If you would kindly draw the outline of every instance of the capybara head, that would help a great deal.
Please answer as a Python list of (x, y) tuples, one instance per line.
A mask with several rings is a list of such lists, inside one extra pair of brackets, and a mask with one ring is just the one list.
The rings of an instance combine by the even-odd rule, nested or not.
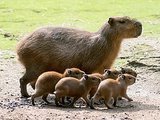
[(120, 74), (118, 78), (120, 81), (121, 82), (126, 82), (124, 83), (128, 86), (131, 85), (135, 83), (136, 79), (135, 77), (129, 74)]
[(100, 83), (101, 79), (100, 78), (95, 76), (91, 74), (90, 75), (84, 74), (82, 79), (86, 81), (88, 83), (94, 85), (98, 85)]
[(126, 16), (124, 17), (113, 17), (109, 18), (108, 23), (110, 24), (111, 30), (112, 28), (117, 35), (117, 37), (124, 38), (134, 38), (140, 36), (142, 32), (142, 24), (138, 21), (130, 18)]
[(67, 68), (64, 73), (64, 76), (67, 77), (74, 77), (79, 79), (82, 78), (85, 73), (85, 72), (77, 68)]
[(133, 69), (129, 68), (122, 68), (121, 66), (121, 70), (120, 70), (122, 74), (126, 74), (125, 73), (135, 76), (133, 77), (137, 77), (137, 74)]
[(106, 69), (105, 68), (104, 73), (103, 75), (107, 78), (117, 79), (119, 74), (120, 74), (120, 71), (113, 69)]

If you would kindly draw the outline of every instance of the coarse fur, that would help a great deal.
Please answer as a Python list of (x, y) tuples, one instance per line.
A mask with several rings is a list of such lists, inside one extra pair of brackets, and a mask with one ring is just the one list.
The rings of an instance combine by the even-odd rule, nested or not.
[(31, 96), (32, 104), (32, 105), (36, 105), (34, 103), (34, 98), (42, 96), (42, 98), (45, 102), (50, 103), (47, 101), (47, 97), (49, 93), (52, 94), (53, 94), (53, 93), (55, 90), (55, 86), (60, 79), (66, 77), (74, 77), (78, 79), (82, 78), (84, 73), (84, 71), (79, 70), (81, 69), (75, 68), (67, 68), (63, 74), (53, 71), (50, 71), (42, 73), (38, 78), (35, 85), (35, 93)]
[(132, 101), (132, 99), (128, 97), (127, 92), (126, 94), (127, 90), (127, 87), (130, 85), (134, 84), (136, 79), (135, 77), (129, 74), (121, 74), (123, 75), (119, 75), (119, 76), (116, 80), (112, 79), (107, 79), (103, 81), (100, 83), (97, 91), (93, 97), (92, 96), (91, 103), (91, 108), (94, 109), (93, 105), (95, 100), (98, 99), (103, 98), (104, 100), (104, 104), (105, 102), (106, 107), (111, 108), (113, 108), (109, 103), (113, 97), (114, 102), (113, 105), (116, 106), (116, 104), (118, 97), (123, 97), (127, 99), (129, 100), (127, 101)]
[(74, 97), (74, 98), (70, 105), (68, 106), (73, 106), (76, 101), (80, 98), (82, 97), (84, 99), (88, 106), (90, 106), (90, 103), (87, 97), (88, 94), (92, 87), (97, 86), (100, 82), (100, 78), (96, 77), (92, 75), (87, 75), (85, 74), (80, 80), (72, 77), (67, 77), (63, 78), (56, 84), (55, 89), (55, 102), (57, 106), (60, 106), (59, 102), (61, 98), (65, 97), (66, 96), (70, 97)]
[(26, 86), (27, 84), (37, 80), (38, 76), (43, 72), (52, 70), (58, 72), (63, 73), (66, 68), (70, 68), (74, 67), (79, 68), (87, 73), (91, 73), (96, 72), (102, 73), (105, 68), (110, 68), (112, 65), (118, 54), (122, 40), (126, 38), (136, 38), (141, 34), (142, 30), (142, 24), (136, 20), (132, 19), (128, 17), (112, 17), (114, 18), (109, 18), (108, 22), (107, 22), (96, 32), (81, 31), (76, 29), (59, 27), (43, 27), (36, 30), (21, 40), (17, 46), (17, 54), (20, 62), (23, 64), (26, 69), (24, 76), (20, 80), (21, 95), (24, 97), (29, 97)]

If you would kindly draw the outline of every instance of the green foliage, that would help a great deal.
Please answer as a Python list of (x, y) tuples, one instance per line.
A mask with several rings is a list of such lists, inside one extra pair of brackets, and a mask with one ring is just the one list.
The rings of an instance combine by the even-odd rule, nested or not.
[(135, 18), (139, 20), (143, 23), (143, 29), (144, 27), (143, 34), (145, 36), (158, 36), (160, 32), (160, 1), (158, 0), (102, 0), (0, 0), (0, 49), (11, 49), (16, 42), (9, 40), (5, 40), (8, 38), (4, 38), (2, 32), (8, 32), (16, 36), (21, 36), (29, 32), (34, 30), (35, 28), (47, 25), (62, 26), (75, 27), (91, 31), (97, 31), (100, 27), (109, 17), (114, 16), (129, 16)]

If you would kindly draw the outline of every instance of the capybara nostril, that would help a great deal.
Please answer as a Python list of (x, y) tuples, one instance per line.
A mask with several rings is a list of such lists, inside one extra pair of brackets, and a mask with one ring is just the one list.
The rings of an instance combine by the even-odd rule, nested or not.
[(98, 82), (99, 82), (100, 84), (101, 80), (100, 78)]

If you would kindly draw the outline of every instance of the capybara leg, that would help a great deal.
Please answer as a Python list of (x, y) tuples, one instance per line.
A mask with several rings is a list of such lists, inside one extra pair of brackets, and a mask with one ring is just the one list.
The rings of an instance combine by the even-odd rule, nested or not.
[[(91, 100), (91, 107), (89, 108), (94, 109), (96, 109), (92, 106), (95, 104), (96, 105), (100, 105), (100, 103), (101, 105), (100, 100), (102, 96), (98, 93), (95, 93)], [(97, 101), (99, 102), (95, 102), (95, 100)]]
[(91, 107), (91, 104), (87, 97), (87, 95), (84, 95), (83, 98), (85, 101), (87, 105), (88, 108), (88, 106)]
[(130, 96), (129, 98), (127, 94), (124, 94), (123, 97), (127, 99), (128, 101), (132, 101), (134, 100), (130, 98)]
[(61, 101), (64, 96), (64, 94), (63, 96), (64, 91), (58, 90), (54, 92), (55, 96), (55, 103), (57, 107), (63, 106), (61, 105), (63, 104), (60, 105), (61, 102), (60, 99)]
[(31, 96), (32, 105), (35, 105), (34, 100), (36, 97), (39, 97), (43, 95), (43, 91), (36, 91), (36, 93)]
[(74, 97), (73, 101), (69, 104), (69, 107), (74, 107), (74, 103), (81, 97)]
[(114, 100), (113, 106), (116, 107), (117, 101), (117, 97), (115, 97)]
[(30, 97), (27, 92), (27, 84), (30, 82), (27, 82), (26, 78), (25, 80), (25, 75), (24, 77), (20, 78), (20, 87), (21, 91), (19, 92), (21, 92), (21, 96), (24, 97), (28, 98), (29, 97)]
[(65, 97), (62, 97), (59, 102), (63, 105), (65, 105)]
[(47, 104), (51, 104), (50, 103), (47, 99), (48, 94), (44, 94), (42, 97), (42, 98)]
[(122, 97), (118, 97), (118, 100), (122, 100)]
[(97, 88), (92, 88), (90, 92), (88, 93), (90, 94), (89, 98), (91, 99), (94, 95), (96, 92)]
[(61, 107), (60, 103), (59, 105), (60, 99), (60, 98), (56, 96), (55, 97), (55, 103), (57, 107)]
[(94, 102), (95, 100), (92, 96), (91, 101), (90, 109), (91, 107), (91, 109), (95, 109), (94, 106)]
[(95, 100), (99, 100), (102, 96), (98, 93), (96, 91), (95, 95), (91, 98), (91, 103), (90, 107), (91, 109), (95, 109), (93, 105), (94, 105), (95, 101)]
[(27, 84), (31, 82), (32, 81), (36, 80), (38, 76), (38, 74), (34, 74), (36, 73), (34, 71), (29, 69), (30, 70), (27, 69), (25, 74), (24, 75), (20, 80), (20, 84), (21, 94), (22, 97), (30, 97), (27, 92)]
[(60, 104), (67, 105), (65, 104), (70, 104), (72, 102), (71, 97), (62, 97), (60, 102), (62, 103)]
[(67, 96), (66, 99), (67, 103), (71, 103), (72, 102), (72, 98)]
[(35, 96), (33, 95), (31, 96), (31, 100), (33, 107), (35, 105), (34, 100)]
[(108, 97), (107, 96), (104, 100), (104, 103), (108, 109), (113, 109), (113, 106), (109, 104), (109, 101), (112, 100)]
[(102, 98), (100, 99), (99, 100), (99, 104), (104, 104), (104, 99)]

